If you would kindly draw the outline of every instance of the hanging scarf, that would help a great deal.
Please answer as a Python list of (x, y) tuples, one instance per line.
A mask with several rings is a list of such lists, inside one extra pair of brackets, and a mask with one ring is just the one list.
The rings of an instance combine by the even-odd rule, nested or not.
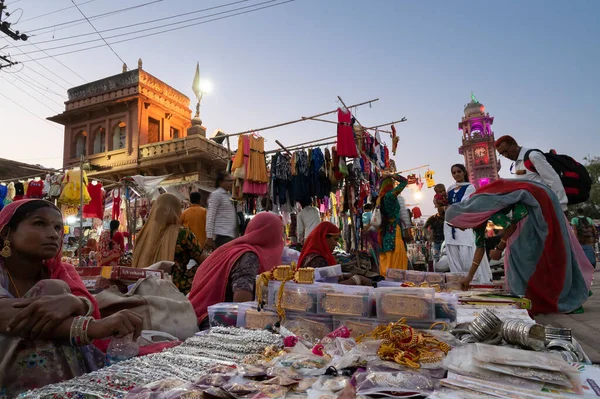
[(282, 239), (283, 233), (283, 226), (279, 217), (269, 212), (263, 212), (256, 215), (250, 222), (247, 227), (244, 235), (220, 247), (209, 256), (195, 275), (189, 297), (198, 318), (198, 322), (200, 325), (207, 316), (207, 307), (224, 301), (231, 270), (238, 259), (247, 252), (253, 252), (259, 259), (259, 274), (268, 271), (281, 264), (282, 254), (284, 244)]
[(330, 222), (321, 222), (311, 233), (306, 240), (298, 261), (298, 268), (309, 254), (317, 254), (320, 256), (324, 257), (329, 266), (337, 264), (336, 260), (327, 244), (326, 240), (328, 235), (341, 235), (340, 229)]
[(137, 268), (145, 268), (160, 261), (174, 261), (177, 238), (180, 230), (181, 202), (174, 194), (164, 193), (159, 196), (152, 207), (149, 218), (137, 236), (136, 243), (133, 255), (132, 267)]

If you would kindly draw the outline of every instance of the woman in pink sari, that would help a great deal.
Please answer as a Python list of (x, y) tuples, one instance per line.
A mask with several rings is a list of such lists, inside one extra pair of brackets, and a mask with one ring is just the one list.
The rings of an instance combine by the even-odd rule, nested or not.
[(101, 320), (95, 299), (87, 290), (73, 266), (61, 262), (63, 230), (62, 216), (59, 209), (48, 201), (33, 199), (14, 202), (6, 206), (0, 214), (0, 397), (15, 397), (21, 392), (66, 380), (93, 370), (102, 365), (102, 356), (98, 357), (96, 348), (89, 344), (93, 340), (112, 336), (139, 335), (143, 323), (140, 317), (127, 311), (121, 312)]

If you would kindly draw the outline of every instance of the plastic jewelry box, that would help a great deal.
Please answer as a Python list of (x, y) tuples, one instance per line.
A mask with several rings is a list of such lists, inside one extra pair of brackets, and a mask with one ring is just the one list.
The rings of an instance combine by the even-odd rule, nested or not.
[(257, 302), (246, 302), (238, 304), (238, 311), (236, 327), (242, 327), (252, 329), (263, 329), (270, 325), (273, 326), (278, 320), (278, 316), (276, 312), (271, 310), (263, 309), (259, 312), (257, 309)]
[(238, 313), (238, 303), (220, 303), (207, 307), (208, 314), (210, 327), (216, 327), (220, 326), (225, 327), (235, 327), (237, 323)]
[(318, 300), (318, 305), (317, 310), (319, 314), (323, 314), (358, 317), (369, 317), (371, 314), (374, 295), (374, 291), (373, 287), (319, 283)]
[(314, 277), (315, 281), (319, 282), (332, 283), (337, 283), (341, 275), (342, 277), (342, 270), (341, 265), (336, 265), (317, 268), (314, 269)]
[(445, 273), (446, 281), (446, 283), (452, 284), (455, 283), (460, 284), (463, 278), (467, 277), (468, 273), (464, 272), (455, 272), (457, 273), (447, 272), (449, 273)]
[[(307, 313), (317, 313), (318, 291), (320, 287), (316, 284), (298, 284), (290, 282), (285, 282), (284, 291), (281, 300), (281, 307), (285, 310)], [(278, 292), (282, 282), (276, 281), (270, 281), (268, 288), (268, 305), (271, 310), (277, 309), (278, 296)]]
[(409, 282), (416, 283), (416, 284), (425, 282), (426, 274), (425, 272), (411, 270), (407, 270), (405, 276), (405, 281)]
[(387, 271), (386, 276), (386, 280), (393, 281), (401, 282), (405, 281), (406, 275), (406, 270), (402, 269), (398, 269), (388, 268)]
[(378, 319), (382, 319), (396, 321), (402, 318), (417, 320), (431, 321), (435, 320), (435, 289), (429, 288), (382, 287), (375, 289), (377, 316)]

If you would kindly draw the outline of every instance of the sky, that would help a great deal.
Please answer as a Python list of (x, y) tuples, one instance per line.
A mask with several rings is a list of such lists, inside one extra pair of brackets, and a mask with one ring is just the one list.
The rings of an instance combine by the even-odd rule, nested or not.
[[(253, 5), (245, 10), (272, 5), (277, 6), (111, 46), (132, 69), (141, 57), (144, 69), (193, 99), (192, 82), (197, 61), (203, 78), (211, 82), (213, 89), (202, 101), (202, 118), (209, 134), (218, 128), (230, 133), (259, 128), (336, 109), (338, 94), (347, 105), (380, 98), (370, 106), (359, 107), (354, 114), (365, 127), (407, 118), (406, 122), (396, 125), (401, 141), (394, 161), (400, 171), (427, 164), (435, 173), (435, 181), (451, 185), (450, 166), (464, 159), (457, 153), (462, 139), (457, 125), (472, 91), (494, 119), (495, 137), (511, 133), (521, 145), (547, 150), (552, 148), (579, 159), (600, 154), (599, 130), (595, 118), (599, 116), (600, 68), (600, 1), (502, 0), (477, 2), (458, 0), (296, 0), (292, 2), (249, 0), (234, 5), (150, 24), (103, 33), (109, 43), (131, 37), (118, 34), (162, 25), (161, 29), (149, 30), (132, 36), (146, 35), (175, 27), (171, 23)], [(95, 33), (87, 22), (43, 28), (83, 18), (70, 0), (7, 0), (10, 21), (21, 20), (12, 27), (32, 35), (28, 43), (0, 39), (0, 53), (24, 64), (0, 70), (0, 157), (53, 167), (62, 166), (63, 127), (42, 119), (63, 111), (67, 88), (121, 73), (122, 61), (106, 46), (64, 55), (59, 54), (104, 43), (97, 42), (49, 50), (81, 41), (99, 39), (96, 34), (58, 41), (74, 35)], [(144, 6), (92, 20), (92, 24), (100, 31), (230, 3), (235, 0), (75, 0), (84, 14), (90, 17), (127, 7)], [(267, 149), (276, 148), (275, 139), (287, 146), (336, 134), (334, 125), (310, 121), (263, 132)], [(420, 205), (426, 215), (431, 213), (432, 190), (425, 190), (421, 201), (411, 191), (404, 194), (409, 205)], [(31, 42), (57, 57), (34, 61), (19, 52), (35, 51)], [(509, 162), (503, 159), (501, 176), (508, 177)], [(229, 15), (223, 14), (178, 25), (179, 26)], [(33, 53), (32, 59), (46, 56), (42, 53)]]

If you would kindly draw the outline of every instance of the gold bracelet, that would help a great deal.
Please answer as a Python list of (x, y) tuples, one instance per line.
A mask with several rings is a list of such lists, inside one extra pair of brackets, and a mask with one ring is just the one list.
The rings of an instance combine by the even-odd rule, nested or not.
[(477, 262), (473, 261), (472, 264), (479, 266), (480, 264), (480, 262)]

